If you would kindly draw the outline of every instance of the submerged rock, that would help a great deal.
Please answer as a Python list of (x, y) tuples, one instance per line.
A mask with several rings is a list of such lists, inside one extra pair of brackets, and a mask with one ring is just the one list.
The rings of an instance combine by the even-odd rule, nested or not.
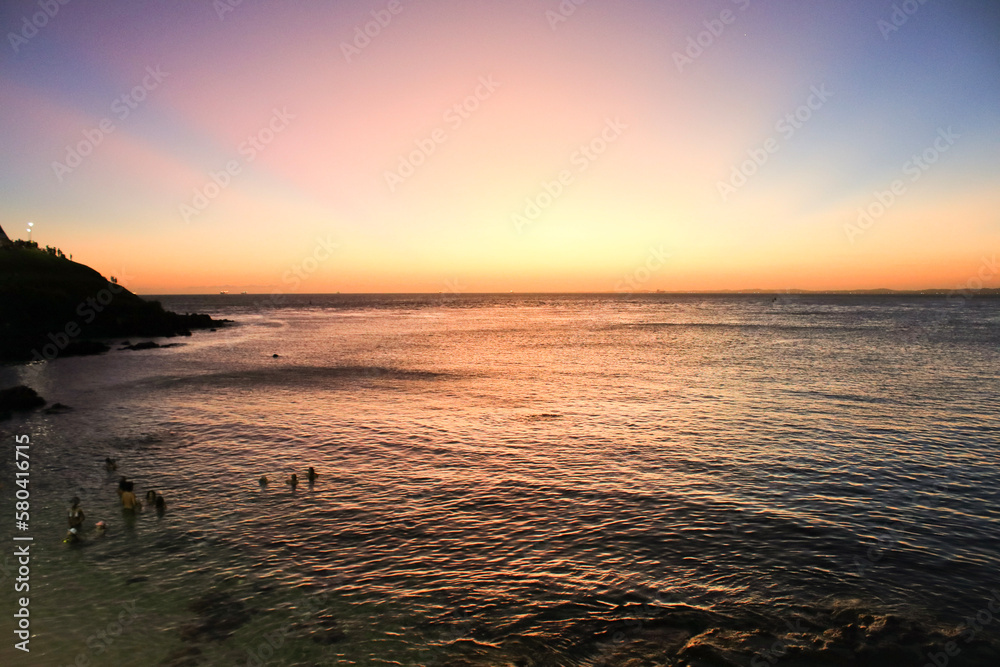
[(46, 401), (41, 397), (32, 389), (24, 385), (20, 385), (8, 389), (0, 390), (0, 415), (7, 413), (8, 418), (10, 412), (17, 411), (32, 411), (45, 405)]
[(155, 349), (161, 347), (159, 344), (153, 341), (147, 341), (125, 346), (121, 349), (138, 350)]
[[(843, 609), (829, 615), (821, 613), (812, 618), (798, 617), (786, 621), (786, 628), (758, 628), (730, 620), (699, 631), (693, 629), (696, 625), (668, 612), (657, 618), (649, 619), (617, 641), (601, 641), (591, 659), (594, 667), (636, 667), (650, 665), (670, 665), (674, 667), (745, 667), (749, 665), (791, 667), (881, 667), (885, 665), (923, 665), (928, 655), (941, 653), (952, 642), (960, 648), (963, 665), (1000, 665), (1000, 647), (995, 639), (985, 635), (964, 639), (958, 630), (929, 627), (920, 620), (856, 609)], [(732, 626), (747, 625), (741, 629)]]
[(163, 349), (182, 346), (182, 343), (159, 344), (154, 341), (146, 341), (131, 345), (126, 345), (119, 349), (124, 350), (135, 350), (133, 351), (152, 349)]
[(316, 618), (313, 623), (308, 626), (309, 637), (315, 642), (326, 645), (334, 644), (344, 640), (346, 636), (344, 632), (340, 627), (336, 618), (328, 614), (324, 614)]
[(66, 345), (58, 355), (64, 357), (73, 356), (90, 356), (105, 353), (111, 349), (109, 345), (97, 341), (85, 340), (73, 341)]
[(211, 592), (194, 601), (189, 605), (188, 609), (198, 614), (199, 620), (181, 627), (180, 631), (181, 637), (184, 641), (199, 640), (222, 641), (251, 620), (251, 616), (242, 602), (224, 593), (216, 592)]

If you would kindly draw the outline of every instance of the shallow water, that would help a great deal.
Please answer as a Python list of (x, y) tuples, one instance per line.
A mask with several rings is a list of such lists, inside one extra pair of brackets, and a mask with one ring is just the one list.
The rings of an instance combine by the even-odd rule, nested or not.
[[(279, 301), (232, 295), (164, 298), (167, 308), (232, 318), (235, 326), (182, 339), (183, 346), (0, 369), (2, 386), (21, 382), (74, 409), (66, 414), (36, 414), (0, 424), (9, 443), (18, 432), (32, 437), (32, 661), (1, 647), (2, 664), (64, 665), (83, 653), (94, 665), (313, 665), (880, 664), (923, 664), (1000, 590), (1000, 471), (998, 464), (1000, 301), (993, 299), (767, 296), (288, 296)], [(161, 519), (148, 510), (129, 523), (117, 507), (117, 473), (164, 493), (169, 509)], [(80, 495), (90, 523), (103, 518), (111, 527), (104, 539), (89, 532), (81, 545), (61, 544), (68, 498)], [(995, 664), (1000, 615), (982, 626), (953, 664)], [(133, 598), (136, 612), (113, 638), (96, 635), (114, 624)], [(4, 502), (12, 504), (12, 461), (4, 460)], [(777, 638), (796, 650), (762, 654)], [(117, 457), (119, 473), (104, 472), (104, 456)], [(314, 487), (304, 482), (310, 464), (321, 474)], [(302, 481), (294, 492), (282, 482), (295, 471)], [(15, 597), (5, 583), (5, 609)]]

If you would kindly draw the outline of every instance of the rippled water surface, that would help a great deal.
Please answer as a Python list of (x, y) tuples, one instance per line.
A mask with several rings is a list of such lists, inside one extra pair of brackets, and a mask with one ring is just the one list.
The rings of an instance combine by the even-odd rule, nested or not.
[[(164, 298), (167, 308), (231, 318), (235, 325), (177, 340), (181, 346), (0, 369), (3, 386), (22, 382), (74, 410), (63, 414), (37, 413), (0, 424), (8, 443), (19, 432), (32, 438), (32, 661), (1, 647), (2, 664), (69, 665), (81, 654), (97, 665), (621, 665), (924, 664), (951, 639), (960, 651), (950, 664), (1000, 665), (994, 643), (1000, 634), (1000, 596), (999, 397), (1000, 301), (987, 299), (770, 296), (324, 296), (272, 298), (232, 296)], [(132, 522), (118, 510), (117, 473), (163, 493), (169, 506), (164, 517), (148, 510)], [(80, 545), (62, 544), (67, 500), (80, 495), (90, 523), (103, 518), (111, 528), (103, 539), (90, 530)], [(4, 460), (4, 503), (13, 505), (11, 455)], [(104, 471), (104, 456), (117, 457), (119, 473)], [(294, 472), (302, 481), (294, 492), (282, 482)], [(312, 487), (304, 481), (308, 465), (321, 475)], [(5, 610), (15, 597), (4, 583)]]

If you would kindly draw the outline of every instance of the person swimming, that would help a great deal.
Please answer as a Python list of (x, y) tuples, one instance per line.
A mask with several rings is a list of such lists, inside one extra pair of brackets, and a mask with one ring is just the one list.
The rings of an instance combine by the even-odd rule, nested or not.
[(155, 499), (155, 508), (157, 515), (161, 517), (165, 514), (166, 508), (166, 504), (164, 499), (162, 495), (157, 495)]
[(76, 529), (81, 528), (85, 518), (85, 515), (82, 509), (79, 505), (80, 501), (79, 497), (72, 497), (71, 504), (68, 514), (68, 526), (72, 529)]
[(269, 481), (266, 475), (262, 475), (259, 479), (258, 481), (261, 488), (266, 488), (269, 483)]
[(74, 543), (79, 542), (80, 538), (79, 537), (77, 528), (74, 527), (69, 529), (63, 541), (65, 543)]
[(291, 486), (293, 490), (297, 487), (298, 483), (297, 475), (294, 472), (289, 479), (285, 483)]
[(105, 536), (107, 528), (104, 521), (99, 521), (95, 523), (96, 533), (99, 538), (100, 537)]
[(156, 503), (157, 495), (155, 490), (151, 489), (147, 491), (146, 496), (147, 506), (152, 506)]
[(115, 471), (117, 468), (117, 464), (115, 459), (106, 456), (105, 463), (107, 471)]
[(125, 489), (122, 491), (121, 496), (122, 505), (124, 510), (128, 510), (133, 512), (137, 512), (141, 510), (141, 504), (134, 494), (134, 483), (130, 482), (125, 482)]
[(318, 476), (313, 467), (308, 468), (307, 478), (309, 485), (313, 485)]

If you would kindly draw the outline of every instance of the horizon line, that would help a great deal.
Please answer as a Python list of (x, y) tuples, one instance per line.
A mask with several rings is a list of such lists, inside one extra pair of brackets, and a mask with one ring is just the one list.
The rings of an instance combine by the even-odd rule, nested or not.
[(665, 296), (692, 295), (771, 295), (775, 296), (802, 295), (846, 295), (889, 296), (902, 295), (927, 296), (961, 294), (980, 296), (1000, 296), (1000, 288), (982, 288), (978, 289), (958, 288), (928, 288), (912, 290), (899, 290), (888, 288), (862, 288), (850, 290), (809, 290), (801, 289), (779, 290), (749, 289), (672, 291), (662, 290), (612, 291), (537, 291), (477, 292), (424, 292), (420, 291), (410, 292), (385, 291), (377, 292), (326, 292), (304, 293), (272, 292), (250, 292), (242, 293), (228, 292), (133, 292), (139, 296), (228, 296), (232, 297), (251, 296), (282, 296), (286, 297), (325, 296), (437, 296), (446, 295), (454, 297), (469, 296), (493, 296), (508, 295), (512, 296), (609, 295), (631, 296), (640, 295), (661, 295)]

